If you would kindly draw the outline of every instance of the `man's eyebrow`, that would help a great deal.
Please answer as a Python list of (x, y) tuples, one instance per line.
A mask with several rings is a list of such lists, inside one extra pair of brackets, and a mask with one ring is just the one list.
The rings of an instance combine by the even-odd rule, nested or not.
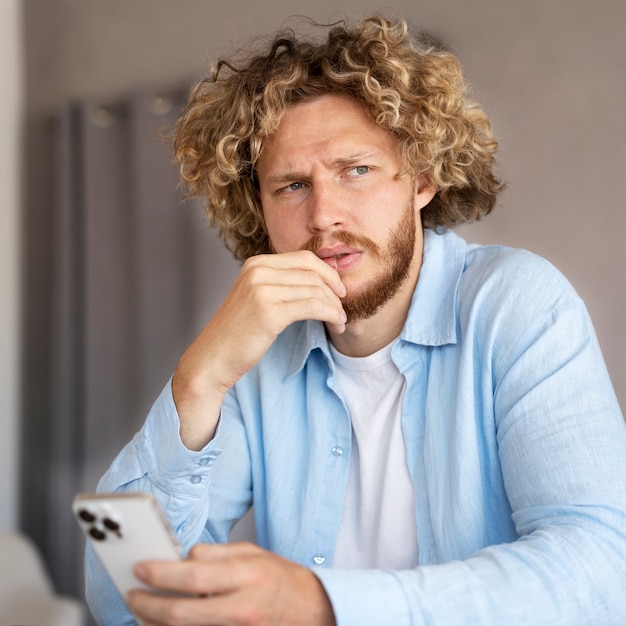
[(383, 154), (379, 151), (364, 151), (336, 159), (331, 163), (335, 167), (344, 167), (351, 166), (368, 159), (375, 158)]
[[(365, 159), (375, 158), (384, 153), (377, 151), (364, 151), (335, 159), (330, 163), (331, 167), (336, 168), (350, 167), (361, 162)], [(294, 170), (270, 175), (265, 179), (267, 184), (273, 185), (296, 181), (301, 181), (306, 182), (310, 176), (303, 172), (299, 172)]]
[(270, 175), (265, 179), (266, 183), (272, 185), (281, 184), (296, 181), (306, 181), (309, 176), (301, 172), (291, 171), (293, 172), (288, 172)]

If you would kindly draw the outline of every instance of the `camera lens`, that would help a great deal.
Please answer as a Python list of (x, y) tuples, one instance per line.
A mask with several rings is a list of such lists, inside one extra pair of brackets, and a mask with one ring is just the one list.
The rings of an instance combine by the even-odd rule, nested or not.
[(106, 534), (98, 528), (93, 527), (89, 529), (89, 535), (94, 539), (100, 541), (102, 541), (106, 539)]
[(118, 523), (113, 520), (109, 518), (105, 518), (103, 521), (104, 526), (108, 529), (112, 531), (117, 532), (119, 531), (120, 526)]
[(80, 509), (79, 513), (79, 517), (84, 521), (87, 522), (91, 522), (95, 521), (96, 517), (90, 512), (86, 509)]

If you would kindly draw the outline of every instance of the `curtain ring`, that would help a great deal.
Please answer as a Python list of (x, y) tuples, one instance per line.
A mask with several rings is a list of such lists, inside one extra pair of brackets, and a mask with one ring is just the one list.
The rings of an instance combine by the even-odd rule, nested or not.
[(103, 106), (91, 107), (89, 110), (89, 119), (97, 128), (109, 128), (115, 121), (114, 115), (110, 108)]
[(167, 114), (174, 108), (174, 103), (170, 97), (162, 95), (157, 95), (147, 99), (146, 107), (150, 113), (157, 116), (162, 116)]

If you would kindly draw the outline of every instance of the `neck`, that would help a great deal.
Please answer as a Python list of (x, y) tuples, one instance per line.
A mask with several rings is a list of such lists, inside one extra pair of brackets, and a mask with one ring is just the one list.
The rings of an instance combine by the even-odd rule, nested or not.
[(343, 334), (339, 334), (328, 331), (329, 338), (335, 348), (340, 352), (348, 356), (357, 357), (367, 356), (381, 349), (395, 339), (400, 334), (406, 318), (406, 312), (402, 317), (391, 319), (382, 310), (367, 320), (360, 320), (350, 323)]

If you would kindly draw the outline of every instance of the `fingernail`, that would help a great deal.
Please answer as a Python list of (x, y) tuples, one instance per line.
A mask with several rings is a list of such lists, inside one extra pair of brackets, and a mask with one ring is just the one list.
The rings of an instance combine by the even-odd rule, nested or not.
[(134, 572), (135, 576), (141, 580), (145, 580), (145, 579), (147, 575), (147, 570), (145, 566), (141, 564), (137, 564), (134, 568)]

